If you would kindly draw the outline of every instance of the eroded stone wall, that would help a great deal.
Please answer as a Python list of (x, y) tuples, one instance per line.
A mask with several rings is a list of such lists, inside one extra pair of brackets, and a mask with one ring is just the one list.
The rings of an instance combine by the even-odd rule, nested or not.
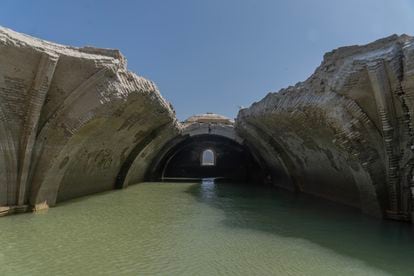
[[(275, 185), (316, 195), (360, 208), (367, 213), (396, 219), (409, 220), (411, 215), (413, 180), (413, 131), (412, 127), (414, 107), (414, 41), (412, 37), (395, 35), (364, 46), (343, 47), (326, 54), (322, 63), (309, 79), (276, 93), (270, 93), (263, 100), (238, 113), (236, 128), (240, 135), (255, 145), (272, 170), (276, 171), (273, 180)], [(280, 180), (281, 171), (284, 181)]]
[(413, 128), (414, 96), (414, 39), (408, 36), (392, 36), (364, 46), (343, 47), (326, 54), (322, 63), (308, 80), (274, 93), (268, 94), (264, 99), (239, 112), (234, 128), (225, 117), (209, 113), (183, 124), (177, 122), (172, 107), (162, 97), (153, 83), (126, 70), (126, 59), (117, 50), (67, 47), (26, 36), (0, 27), (0, 214), (44, 208), (63, 200), (130, 185), (147, 179), (169, 148), (191, 135), (221, 135), (247, 146), (266, 174), (264, 181), (286, 189), (308, 193), (357, 207), (369, 214), (401, 220), (410, 220), (412, 216), (414, 183), (414, 132)]
[(26, 209), (28, 205), (42, 207), (55, 204), (57, 200), (63, 200), (92, 193), (113, 189), (120, 169), (132, 150), (155, 130), (161, 127), (173, 129), (177, 127), (173, 111), (170, 106), (161, 96), (153, 83), (126, 70), (126, 62), (123, 56), (116, 50), (68, 47), (40, 40), (0, 27), (0, 205), (3, 212), (11, 212), (15, 209)]

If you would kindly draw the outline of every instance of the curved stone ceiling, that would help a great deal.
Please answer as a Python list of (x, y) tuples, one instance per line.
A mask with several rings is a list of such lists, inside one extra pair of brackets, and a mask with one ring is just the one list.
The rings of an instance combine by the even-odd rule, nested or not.
[(127, 71), (124, 57), (116, 50), (68, 47), (22, 35), (5, 28), (0, 29), (0, 214), (46, 208), (66, 199), (126, 186), (146, 180), (159, 161), (177, 144), (197, 135), (220, 135), (248, 148), (265, 170), (265, 179), (282, 188), (311, 194), (360, 208), (363, 212), (380, 217), (410, 221), (413, 213), (414, 169), (414, 131), (412, 126), (414, 105), (414, 38), (405, 35), (388, 37), (363, 46), (342, 47), (326, 54), (322, 63), (309, 79), (275, 93), (268, 94), (264, 99), (239, 112), (235, 122), (216, 114), (195, 115), (182, 123), (178, 123), (171, 105), (162, 98), (154, 83)]

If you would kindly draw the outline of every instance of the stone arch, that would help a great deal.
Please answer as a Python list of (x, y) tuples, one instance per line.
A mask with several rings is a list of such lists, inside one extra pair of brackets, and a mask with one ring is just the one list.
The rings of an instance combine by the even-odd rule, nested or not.
[[(262, 160), (258, 160), (258, 153), (254, 149), (247, 145), (244, 141), (236, 132), (233, 123), (228, 119), (222, 116), (209, 113), (208, 116), (201, 115), (197, 115), (178, 125), (179, 131), (171, 133), (165, 131), (147, 145), (140, 154), (136, 155), (133, 165), (129, 165), (129, 170), (123, 184), (118, 186), (124, 187), (144, 180), (149, 181), (158, 181), (162, 179), (165, 174), (166, 165), (188, 142), (201, 137), (205, 143), (209, 136), (212, 139), (223, 139), (223, 141), (230, 141), (234, 145), (248, 151), (251, 156), (260, 167), (260, 174), (264, 171)], [(195, 162), (201, 165), (200, 155), (199, 153)], [(141, 173), (145, 170), (145, 174)]]
[[(31, 196), (31, 205), (45, 203), (52, 205), (59, 201), (107, 190), (115, 188), (117, 176), (121, 167), (131, 150), (138, 145), (160, 126), (171, 127), (172, 121), (171, 111), (168, 105), (160, 96), (155, 87), (149, 82), (129, 73), (120, 70), (111, 78), (102, 78), (97, 88), (99, 92), (91, 88), (75, 99), (70, 99), (68, 104), (64, 103), (62, 108), (45, 125), (40, 132), (36, 146), (38, 150), (37, 156), (39, 160), (33, 180), (33, 184)], [(129, 83), (120, 90), (119, 83)], [(88, 106), (84, 106), (81, 102), (88, 102)], [(49, 160), (52, 155), (53, 161)], [(114, 72), (109, 70), (104, 72)]]
[(168, 129), (168, 125), (162, 125), (154, 130), (141, 141), (131, 150), (126, 159), (123, 163), (118, 173), (115, 184), (115, 189), (121, 189), (127, 187), (127, 177), (130, 170), (134, 162), (137, 158), (144, 150), (147, 147), (152, 143), (153, 143), (163, 130)]
[[(252, 139), (251, 143), (265, 145), (261, 152), (265, 159), (272, 160), (272, 145), (286, 153), (289, 158), (282, 154), (283, 164), (291, 164), (288, 172), (296, 183), (299, 178), (304, 178), (303, 185), (297, 185), (300, 191), (313, 194), (360, 208), (366, 213), (381, 216), (387, 207), (387, 194), (385, 188), (382, 149), (382, 136), (362, 110), (351, 100), (333, 93), (326, 93), (324, 96), (300, 93), (294, 97), (284, 99), (276, 97), (266, 106), (274, 106), (273, 112), (262, 111), (251, 114), (247, 117), (242, 111), (238, 118), (239, 122), (237, 126), (244, 133), (253, 133), (248, 139)], [(306, 130), (312, 127), (312, 132)], [(330, 184), (335, 181), (335, 185)]]
[[(245, 145), (223, 136), (207, 134), (201, 134), (199, 135), (189, 136), (165, 150), (163, 155), (158, 156), (158, 159), (151, 171), (150, 180), (162, 180), (177, 179), (181, 178), (186, 179), (199, 179), (209, 177), (218, 177), (222, 179), (233, 180), (244, 182), (253, 182), (262, 176), (261, 171), (262, 169), (251, 153), (249, 148)], [(200, 156), (205, 149), (209, 150), (214, 149), (216, 161), (215, 166), (202, 166)]]

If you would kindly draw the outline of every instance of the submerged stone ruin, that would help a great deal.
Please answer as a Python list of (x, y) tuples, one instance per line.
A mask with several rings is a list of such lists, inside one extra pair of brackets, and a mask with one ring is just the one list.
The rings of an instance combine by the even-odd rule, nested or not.
[[(326, 54), (322, 63), (309, 79), (275, 93), (269, 93), (265, 98), (240, 112), (234, 122), (217, 114), (204, 114), (192, 117), (184, 122), (178, 122), (170, 104), (162, 98), (155, 84), (126, 70), (126, 60), (118, 50), (68, 47), (30, 37), (5, 28), (0, 28), (0, 215), (47, 208), (65, 200), (108, 190), (123, 188), (138, 182), (176, 178), (192, 179), (206, 175), (254, 183), (266, 183), (297, 192), (303, 192), (356, 207), (373, 216), (408, 221), (413, 219), (414, 167), (414, 132), (413, 128), (414, 96), (414, 38), (394, 35), (363, 46), (342, 47)], [(214, 166), (203, 166), (200, 157), (205, 148), (214, 153)]]

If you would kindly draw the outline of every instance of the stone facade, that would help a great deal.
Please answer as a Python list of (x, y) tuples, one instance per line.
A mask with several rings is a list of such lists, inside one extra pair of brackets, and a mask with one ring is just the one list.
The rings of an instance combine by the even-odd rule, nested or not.
[(322, 63), (308, 80), (274, 93), (268, 94), (264, 99), (239, 112), (235, 122), (216, 114), (197, 115), (182, 123), (177, 122), (172, 106), (162, 98), (154, 83), (127, 71), (125, 58), (117, 50), (67, 47), (23, 35), (0, 27), (0, 215), (30, 210), (40, 210), (64, 200), (116, 188), (122, 188), (146, 180), (168, 150), (189, 138), (205, 135), (220, 136), (248, 149), (265, 172), (264, 181), (289, 190), (304, 192), (360, 208), (364, 212), (375, 216), (407, 221), (412, 219), (414, 182), (414, 132), (413, 128), (414, 96), (414, 39), (405, 35), (388, 37), (364, 46), (343, 47), (326, 54)]

